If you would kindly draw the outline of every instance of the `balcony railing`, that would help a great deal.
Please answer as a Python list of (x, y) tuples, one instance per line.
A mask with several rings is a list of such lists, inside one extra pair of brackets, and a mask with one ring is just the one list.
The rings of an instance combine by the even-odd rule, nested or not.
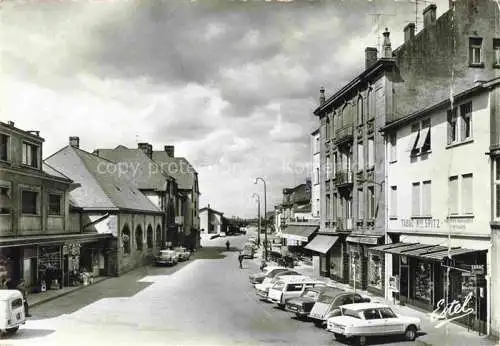
[(353, 183), (353, 172), (349, 170), (347, 171), (345, 171), (337, 172), (335, 178), (335, 183), (337, 187), (347, 186), (348, 185), (352, 185)]
[(338, 218), (336, 224), (337, 233), (338, 232), (347, 232), (352, 231), (353, 227), (353, 219), (351, 218), (346, 219), (342, 218)]
[(345, 142), (350, 141), (352, 141), (353, 137), (353, 126), (352, 124), (350, 125), (346, 125), (341, 128), (336, 130), (334, 141), (335, 144), (338, 145)]

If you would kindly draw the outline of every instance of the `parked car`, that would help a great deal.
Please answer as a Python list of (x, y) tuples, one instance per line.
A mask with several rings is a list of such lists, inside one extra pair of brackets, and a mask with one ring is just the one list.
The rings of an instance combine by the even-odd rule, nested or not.
[(334, 333), (336, 339), (343, 340), (341, 339), (353, 338), (358, 345), (365, 345), (369, 336), (386, 335), (405, 335), (406, 339), (413, 342), (417, 336), (417, 332), (421, 327), (421, 321), (419, 318), (402, 316), (395, 313), (388, 305), (375, 303), (364, 303), (362, 304), (350, 304), (341, 306), (341, 315), (329, 318), (327, 324), (327, 329)]
[(187, 248), (183, 247), (177, 247), (173, 249), (176, 253), (178, 262), (181, 261), (185, 261), (190, 259), (191, 253)]
[(314, 287), (309, 287), (305, 289), (299, 297), (289, 299), (286, 303), (285, 310), (295, 314), (299, 318), (304, 318), (308, 316), (318, 298), (323, 290), (324, 290), (328, 287), (318, 285)]
[(226, 232), (221, 232), (219, 233), (220, 237), (226, 237)]
[(324, 327), (328, 318), (331, 317), (340, 315), (340, 306), (348, 304), (369, 302), (371, 299), (363, 297), (357, 293), (344, 291), (336, 287), (328, 286), (329, 288), (322, 292), (315, 303), (309, 315), (309, 316), (317, 327)]
[(305, 276), (296, 278), (297, 277), (293, 276), (286, 276), (282, 277), (269, 289), (268, 296), (268, 301), (277, 304), (280, 308), (284, 309), (286, 303), (288, 299), (299, 297), (306, 288), (311, 287), (320, 286), (324, 286), (324, 283), (314, 279)]
[(16, 290), (5, 290), (1, 289), (0, 292), (0, 311), (2, 311), (2, 316), (0, 319), (0, 330), (3, 335), (16, 333), (20, 325), (25, 323), (26, 318), (25, 313), (23, 296), (20, 291)]
[(269, 266), (265, 267), (263, 272), (259, 272), (255, 273), (249, 275), (249, 279), (251, 284), (255, 284), (262, 283), (266, 277), (271, 278), (278, 274), (289, 270), (288, 268), (277, 266)]
[(155, 260), (156, 265), (172, 265), (170, 266), (177, 264), (178, 260), (178, 258), (177, 253), (173, 250), (161, 250), (159, 255), (156, 258), (156, 262)]
[(268, 278), (266, 277), (263, 282), (254, 286), (256, 290), (256, 294), (262, 299), (268, 300), (267, 299), (269, 290), (281, 277), (286, 276), (304, 276), (294, 271), (286, 271), (277, 274), (272, 278)]

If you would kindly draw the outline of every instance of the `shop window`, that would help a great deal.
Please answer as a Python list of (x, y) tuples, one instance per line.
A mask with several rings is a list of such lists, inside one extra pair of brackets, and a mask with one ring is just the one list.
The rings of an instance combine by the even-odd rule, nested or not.
[(483, 62), (482, 57), (482, 38), (476, 37), (473, 37), (469, 38), (469, 63), (471, 66), (475, 66), (482, 65)]
[(4, 134), (0, 134), (0, 160), (7, 161), (9, 160), (9, 136)]
[(39, 166), (38, 154), (39, 150), (38, 151), (38, 146), (24, 142), (23, 141), (22, 148), (22, 163), (29, 166), (34, 168), (38, 168)]
[(141, 225), (137, 226), (135, 233), (136, 249), (136, 250), (141, 251), (143, 250), (143, 234), (141, 226), (139, 226)]
[(32, 214), (36, 215), (38, 212), (38, 193), (34, 191), (24, 190), (23, 190), (21, 195), (22, 211), (23, 214)]
[(124, 252), (125, 254), (129, 254), (131, 249), (130, 244), (130, 231), (127, 225), (125, 225), (122, 231), (122, 241)]
[(432, 304), (433, 283), (432, 266), (430, 263), (422, 262), (417, 262), (415, 270), (415, 298), (425, 302), (429, 304)]
[(61, 215), (62, 213), (61, 209), (62, 205), (61, 200), (62, 202), (62, 196), (58, 194), (49, 194), (49, 209), (48, 211), (49, 215)]
[(382, 263), (381, 256), (376, 254), (372, 254), (371, 256), (370, 254), (369, 265), (369, 285), (376, 288), (381, 289), (382, 289)]
[(12, 207), (11, 205), (10, 188), (6, 186), (0, 186), (0, 214), (10, 214), (11, 212)]
[(153, 230), (151, 226), (152, 225), (149, 225), (147, 231), (147, 245), (148, 249), (152, 249), (153, 247)]

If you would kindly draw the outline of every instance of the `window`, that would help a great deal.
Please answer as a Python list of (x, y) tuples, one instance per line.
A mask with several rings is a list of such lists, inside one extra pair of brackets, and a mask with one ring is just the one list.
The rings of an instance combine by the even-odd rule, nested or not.
[(431, 151), (431, 126), (430, 119), (426, 119), (419, 122), (412, 124), (411, 129), (411, 133), (409, 147), (409, 151), (411, 152), (411, 156), (415, 156)]
[(381, 317), (377, 309), (369, 309), (364, 311), (364, 315), (366, 320), (379, 319), (381, 319)]
[(422, 185), (422, 206), (421, 208), (422, 212), (422, 216), (430, 216), (431, 214), (431, 181), (424, 181)]
[(471, 174), (464, 174), (466, 175), (462, 175), (462, 193), (461, 197), (462, 211), (463, 214), (473, 214), (473, 188), (472, 183), (473, 175)]
[(38, 198), (38, 193), (34, 191), (31, 191), (25, 190), (23, 191), (22, 192), (22, 213), (25, 214), (37, 214)]
[(49, 209), (48, 214), (51, 215), (61, 215), (62, 213), (61, 206), (62, 196), (58, 194), (49, 194)]
[(142, 251), (143, 249), (143, 234), (141, 226), (137, 226), (135, 234), (136, 246), (136, 248), (138, 251)]
[(339, 203), (337, 194), (335, 192), (333, 195), (333, 214), (332, 214), (334, 218), (338, 217), (338, 212), (339, 208), (338, 203)]
[(363, 170), (364, 166), (364, 154), (363, 145), (362, 143), (358, 143), (357, 146), (357, 170), (359, 171)]
[(8, 136), (4, 134), (0, 134), (0, 160), (7, 161), (9, 158), (9, 136)]
[(469, 38), (469, 61), (470, 65), (480, 65), (482, 62), (482, 38)]
[(338, 169), (338, 162), (337, 153), (334, 153), (333, 159), (333, 163), (332, 170), (333, 176), (335, 176)]
[(34, 168), (38, 168), (38, 147), (35, 145), (27, 143), (23, 143), (22, 162), (24, 164), (30, 166)]
[(472, 108), (472, 104), (473, 103), (469, 102), (460, 106), (461, 122), (461, 141), (466, 140), (471, 138), (472, 136), (471, 120)]
[(315, 144), (314, 153), (316, 153), (320, 151), (319, 137), (316, 137), (315, 140)]
[(152, 249), (153, 247), (153, 230), (151, 226), (152, 225), (149, 225), (147, 231), (147, 247), (148, 249)]
[(331, 160), (330, 156), (326, 156), (326, 178), (328, 181), (331, 177)]
[(318, 184), (320, 181), (320, 173), (319, 175), (320, 171), (319, 168), (316, 168), (315, 183), (316, 184)]
[(393, 133), (389, 135), (389, 141), (390, 149), (389, 154), (390, 162), (396, 162), (397, 160), (397, 137), (395, 133)]
[(10, 194), (10, 188), (6, 186), (0, 186), (0, 214), (10, 214), (12, 208)]
[(453, 177), (449, 177), (449, 181), (448, 185), (449, 191), (449, 211), (450, 215), (455, 215), (459, 213), (458, 202), (458, 176), (451, 176)]
[(130, 253), (130, 231), (127, 225), (125, 225), (122, 231), (122, 242), (125, 255)]
[(392, 318), (397, 318), (397, 315), (393, 312), (391, 308), (382, 308), (379, 310), (381, 315), (383, 319)]
[(448, 124), (447, 139), (447, 143), (450, 144), (454, 143), (458, 141), (458, 130), (457, 111), (455, 107), (454, 109), (450, 110), (448, 110), (447, 118)]
[(495, 204), (496, 202), (495, 211), (495, 218), (500, 218), (500, 158), (496, 158), (495, 161), (495, 176), (494, 180), (495, 190)]
[(374, 219), (375, 217), (375, 195), (374, 188), (373, 186), (369, 186), (368, 189), (368, 218), (370, 219)]
[(363, 100), (360, 96), (358, 99), (357, 106), (357, 113), (358, 125), (364, 124), (363, 123), (364, 119), (363, 118)]
[(292, 292), (300, 292), (302, 290), (303, 286), (303, 284), (289, 284), (287, 288), (287, 291)]
[(416, 182), (412, 184), (412, 216), (420, 216), (420, 182)]
[(316, 199), (317, 211), (316, 215), (319, 216), (320, 214), (319, 206), (320, 204), (320, 200), (318, 199)]
[(365, 216), (364, 215), (364, 210), (363, 205), (364, 207), (363, 189), (361, 188), (359, 189), (358, 190), (358, 208), (357, 213), (358, 211), (358, 220), (363, 220)]
[(11, 309), (14, 309), (12, 310), (23, 307), (23, 300), (19, 298), (14, 300), (13, 300), (11, 304)]
[(411, 132), (409, 138), (408, 147), (408, 151), (410, 151), (411, 157), (419, 153), (416, 149), (416, 145), (419, 138), (419, 131), (420, 127), (419, 123), (415, 123), (411, 125)]
[(326, 195), (325, 211), (326, 211), (325, 215), (327, 220), (330, 219), (331, 213), (331, 208), (330, 195)]
[(329, 116), (328, 114), (326, 121), (325, 130), (326, 140), (330, 140), (331, 136), (330, 131), (330, 123)]
[(494, 62), (494, 65), (499, 66), (500, 66), (500, 38), (494, 38), (493, 41)]
[(375, 157), (374, 148), (374, 140), (373, 138), (369, 138), (368, 141), (368, 168), (373, 168), (374, 166)]
[(383, 264), (380, 256), (378, 255), (372, 254), (368, 257), (370, 258), (368, 272), (369, 270), (369, 276), (368, 274), (369, 280), (369, 285), (376, 288), (381, 289), (382, 289), (382, 264)]
[(390, 197), (390, 212), (389, 216), (392, 217), (397, 217), (397, 207), (398, 203), (397, 198), (397, 186), (391, 186)]

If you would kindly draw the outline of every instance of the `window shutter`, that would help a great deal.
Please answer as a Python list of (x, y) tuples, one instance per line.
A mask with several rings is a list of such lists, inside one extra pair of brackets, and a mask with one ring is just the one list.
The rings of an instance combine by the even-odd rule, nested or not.
[(413, 183), (412, 186), (412, 216), (420, 216), (420, 183)]
[(449, 178), (449, 210), (450, 214), (458, 214), (458, 176), (454, 176)]
[(452, 120), (453, 114), (452, 116), (452, 111), (448, 110), (447, 119), (447, 144), (451, 144), (453, 140), (452, 135)]
[(472, 214), (473, 212), (473, 186), (472, 188), (473, 175), (471, 174), (467, 174), (462, 176), (462, 213), (465, 214)]
[(431, 181), (424, 181), (422, 187), (422, 215), (425, 216), (430, 216), (431, 214)]

